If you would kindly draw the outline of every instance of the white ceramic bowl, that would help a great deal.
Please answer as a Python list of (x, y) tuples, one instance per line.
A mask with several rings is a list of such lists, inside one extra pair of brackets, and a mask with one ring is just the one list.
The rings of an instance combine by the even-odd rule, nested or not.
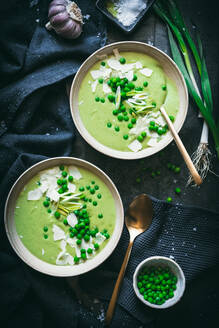
[[(185, 288), (185, 277), (183, 272), (179, 265), (174, 261), (171, 259), (167, 257), (157, 256), (152, 256), (154, 257), (150, 257), (143, 261), (137, 266), (133, 276), (133, 287), (135, 292), (137, 296), (144, 304), (157, 309), (164, 309), (172, 306), (178, 302), (181, 298), (183, 295)], [(176, 290), (174, 292), (174, 297), (171, 298), (161, 305), (153, 304), (145, 300), (142, 294), (140, 294), (137, 284), (137, 277), (141, 270), (146, 267), (150, 267), (148, 266), (168, 266), (169, 268), (172, 272), (177, 278)]]
[[(76, 276), (87, 272), (95, 268), (107, 259), (111, 254), (115, 248), (121, 236), (124, 222), (124, 212), (122, 202), (119, 194), (115, 186), (108, 176), (104, 172), (94, 165), (86, 161), (80, 159), (68, 157), (56, 157), (39, 162), (28, 169), (22, 174), (14, 184), (9, 193), (5, 206), (5, 212), (4, 216), (6, 233), (13, 249), (24, 262), (33, 268), (43, 273), (54, 276)], [(25, 184), (40, 171), (61, 165), (61, 164), (68, 165), (74, 165), (88, 170), (100, 178), (106, 185), (114, 198), (116, 210), (116, 217), (115, 228), (106, 246), (93, 258), (81, 264), (70, 266), (61, 266), (50, 264), (41, 260), (32, 254), (22, 243), (17, 233), (14, 220), (14, 212), (16, 204), (16, 201)]]
[(177, 114), (174, 124), (176, 131), (179, 132), (183, 124), (187, 114), (188, 104), (188, 91), (183, 76), (175, 63), (169, 56), (157, 48), (142, 42), (130, 41), (124, 41), (111, 44), (103, 47), (95, 52), (82, 64), (74, 78), (71, 88), (70, 97), (71, 114), (77, 129), (83, 138), (94, 148), (98, 151), (112, 157), (122, 159), (137, 159), (146, 157), (155, 154), (167, 146), (173, 139), (171, 134), (169, 133), (154, 147), (149, 147), (138, 152), (125, 152), (116, 150), (103, 145), (94, 138), (86, 129), (80, 116), (78, 105), (78, 95), (81, 84), (88, 70), (98, 61), (102, 55), (110, 55), (113, 53), (113, 49), (118, 49), (119, 52), (132, 51), (146, 54), (156, 59), (161, 65), (167, 76), (175, 82), (179, 94), (180, 102), (179, 111)]

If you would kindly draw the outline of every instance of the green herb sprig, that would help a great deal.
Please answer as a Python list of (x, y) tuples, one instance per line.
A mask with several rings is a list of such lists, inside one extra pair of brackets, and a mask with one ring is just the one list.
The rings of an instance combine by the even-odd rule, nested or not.
[[(219, 157), (219, 122), (214, 121), (213, 110), (213, 103), (211, 87), (205, 59), (203, 53), (203, 49), (200, 37), (197, 33), (198, 49), (186, 26), (182, 15), (175, 1), (169, 0), (158, 0), (153, 7), (155, 12), (168, 26), (168, 35), (172, 54), (175, 61), (182, 73), (186, 82), (190, 96), (192, 97), (208, 125), (213, 137), (218, 157)], [(202, 98), (196, 83), (191, 63), (187, 44), (193, 55), (200, 78)]]

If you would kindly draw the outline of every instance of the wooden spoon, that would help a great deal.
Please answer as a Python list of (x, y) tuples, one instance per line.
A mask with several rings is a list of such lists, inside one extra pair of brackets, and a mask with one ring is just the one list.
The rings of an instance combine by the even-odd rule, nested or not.
[(202, 183), (202, 179), (198, 173), (187, 151), (184, 146), (169, 117), (163, 105), (162, 107), (161, 105), (160, 110), (168, 125), (169, 129), (171, 132), (178, 148), (181, 153), (188, 168), (196, 184), (199, 185)]
[(142, 194), (138, 196), (130, 203), (127, 214), (125, 218), (125, 223), (130, 235), (130, 241), (126, 252), (125, 257), (120, 270), (110, 301), (106, 315), (105, 320), (106, 325), (109, 325), (112, 319), (117, 299), (119, 292), (120, 286), (123, 279), (128, 262), (133, 244), (135, 238), (140, 234), (147, 230), (152, 222), (153, 212), (152, 201), (146, 194)]

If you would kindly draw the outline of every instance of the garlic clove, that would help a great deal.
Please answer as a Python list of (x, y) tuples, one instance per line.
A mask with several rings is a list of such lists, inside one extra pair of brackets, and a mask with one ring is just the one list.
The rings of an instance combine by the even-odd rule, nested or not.
[(60, 13), (59, 13), (51, 17), (50, 20), (51, 25), (56, 28), (57, 27), (60, 25), (64, 25), (65, 23), (69, 21), (69, 17), (67, 12), (62, 12)]
[(49, 9), (48, 13), (48, 17), (50, 18), (55, 15), (59, 13), (64, 12), (66, 11), (66, 7), (63, 5), (56, 5), (58, 6), (53, 6)]

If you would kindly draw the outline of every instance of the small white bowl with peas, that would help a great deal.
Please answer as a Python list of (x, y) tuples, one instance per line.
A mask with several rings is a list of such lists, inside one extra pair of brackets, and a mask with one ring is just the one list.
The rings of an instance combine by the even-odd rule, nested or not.
[(183, 272), (180, 266), (173, 260), (167, 257), (159, 256), (154, 256), (148, 258), (144, 260), (137, 266), (133, 276), (133, 287), (136, 295), (144, 304), (153, 308), (159, 309), (163, 309), (171, 307), (179, 301), (183, 295), (185, 288), (185, 277)]

